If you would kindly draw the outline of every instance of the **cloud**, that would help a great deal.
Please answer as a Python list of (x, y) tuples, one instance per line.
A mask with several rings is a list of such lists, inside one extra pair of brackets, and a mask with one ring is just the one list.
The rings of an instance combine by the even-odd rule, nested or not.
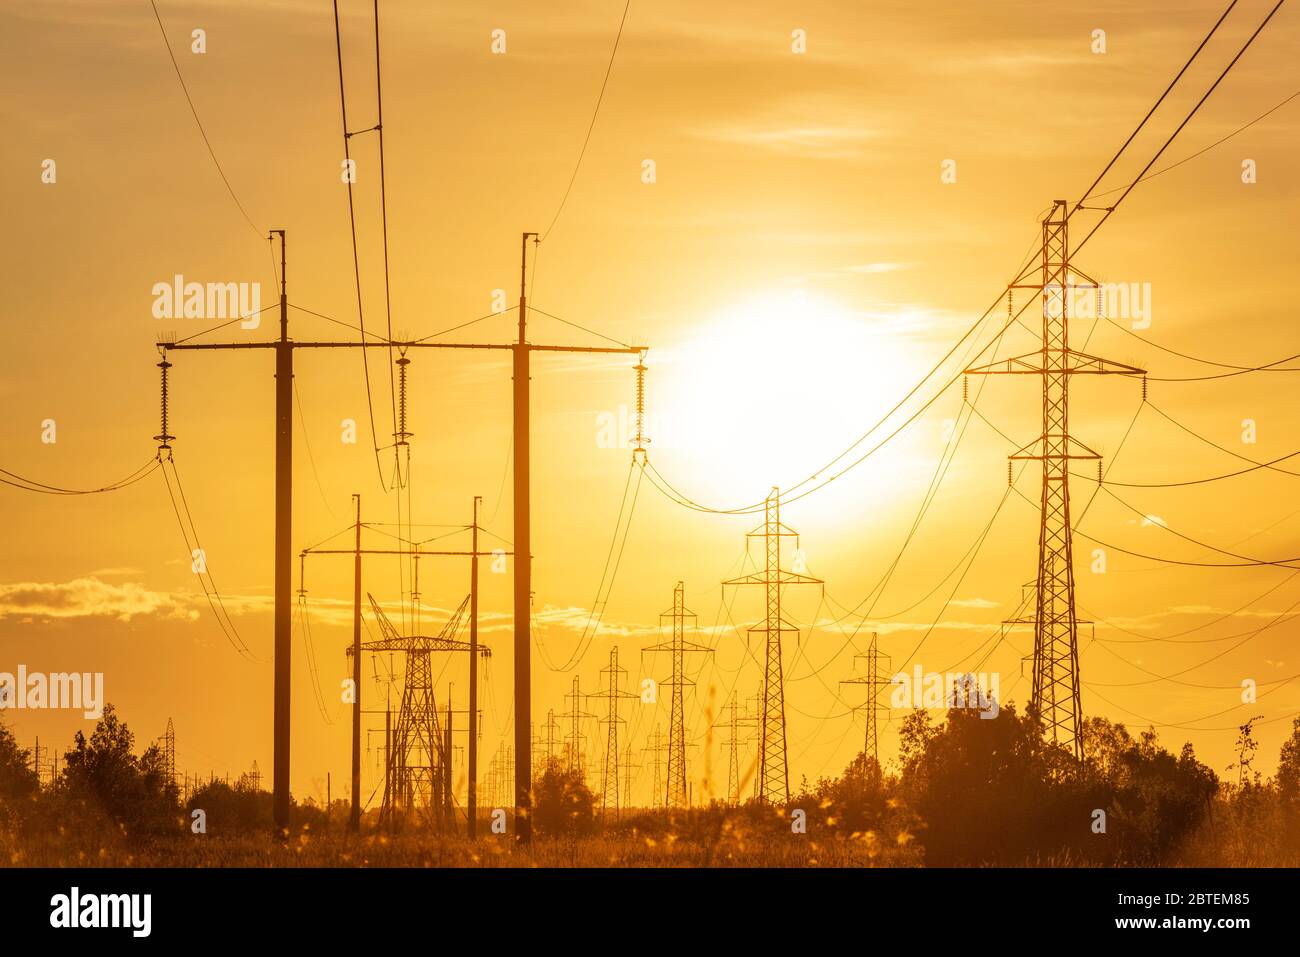
[(986, 609), (998, 607), (999, 603), (990, 600), (979, 598), (971, 599), (957, 599), (949, 601), (948, 604), (953, 607), (974, 608)]
[(827, 159), (847, 159), (862, 156), (861, 146), (874, 137), (869, 131), (859, 126), (820, 124), (812, 123), (774, 126), (724, 125), (691, 131), (698, 137), (716, 142), (767, 150), (786, 155)]
[(188, 602), (164, 592), (153, 591), (138, 583), (110, 584), (92, 575), (61, 583), (45, 583), (25, 582), (0, 585), (0, 617), (55, 618), (112, 617), (122, 621), (130, 621), (134, 616), (161, 613), (189, 617)]
[[(106, 569), (64, 582), (23, 582), (0, 584), (0, 619), (15, 618), (28, 622), (38, 619), (112, 618), (127, 622), (138, 616), (152, 615), (193, 621), (211, 613), (207, 599), (201, 591), (177, 593), (153, 590), (138, 582), (113, 583), (102, 580), (98, 575), (127, 574), (131, 569)], [(227, 613), (232, 616), (273, 611), (273, 599), (266, 595), (244, 595), (222, 594), (221, 599)], [(346, 621), (352, 620), (349, 603)]]

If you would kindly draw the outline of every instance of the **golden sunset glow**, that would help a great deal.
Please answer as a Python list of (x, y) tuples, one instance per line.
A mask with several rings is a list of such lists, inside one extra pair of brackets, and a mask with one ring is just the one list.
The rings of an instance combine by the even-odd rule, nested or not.
[[(679, 581), (698, 653), (684, 657), (685, 792), (693, 807), (734, 797), (725, 708), (762, 709), (770, 590), (732, 582), (764, 571), (764, 498), (779, 488), (783, 570), (802, 580), (782, 592), (783, 768), (790, 792), (842, 774), (865, 749), (871, 694), (859, 680), (874, 634), (889, 673), (998, 675), (999, 702), (1023, 714), (1033, 692), (1043, 460), (1017, 457), (1045, 430), (1043, 355), (1044, 223), (1065, 212), (1073, 281), (1125, 284), (1114, 315), (1074, 317), (1068, 345), (1098, 366), (1070, 371), (1069, 434), (1102, 457), (1068, 460), (1081, 714), (1156, 732), (1174, 756), (1185, 741), (1225, 781), (1237, 781), (1247, 720), (1267, 780), (1300, 712), (1297, 333), (1293, 314), (1299, 104), (1292, 66), (1300, 9), (1284, 5), (1201, 107), (1196, 105), (1273, 5), (1242, 1), (1152, 118), (1106, 168), (1226, 5), (1218, 0), (1158, 4), (657, 2), (616, 2), (435, 4), (381, 0), (382, 126), (371, 1), (340, 0), (339, 45), (331, 2), (177, 2), (72, 1), (8, 5), (0, 14), (5, 360), (0, 382), (6, 529), (0, 563), (0, 671), (103, 673), (103, 691), (144, 747), (174, 723), (178, 772), (204, 779), (273, 773), (277, 392), (282, 251), (292, 360), (290, 788), (296, 801), (351, 800), (354, 494), (361, 497), (363, 643), (387, 636), (369, 594), (401, 635), (438, 636), (470, 593), (471, 524), (480, 526), (477, 681), (479, 808), (513, 807), (512, 769), (526, 722), (532, 752), (578, 750), (597, 799), (616, 714), (622, 808), (663, 805), (671, 708), (671, 610)], [(376, 815), (383, 802), (387, 735), (416, 659), (392, 644), (361, 658), (361, 801)], [(523, 265), (527, 312), (531, 577), (518, 593), (513, 388)], [(427, 677), (440, 713), (452, 709), (451, 796), (460, 814), (468, 797), (469, 654), (435, 650)], [(259, 296), (257, 317), (169, 313), (153, 291), (177, 278)], [(77, 710), (34, 708), (0, 714), (21, 746), (58, 749), (95, 725)], [(900, 774), (909, 705), (880, 711), (879, 767)], [(516, 626), (531, 621), (530, 714), (516, 711)], [(737, 747), (746, 798), (762, 763), (757, 724)], [(644, 347), (645, 453), (636, 453), (638, 348)], [(167, 420), (160, 422), (162, 357), (167, 358)], [(445, 637), (468, 642), (468, 609)]]

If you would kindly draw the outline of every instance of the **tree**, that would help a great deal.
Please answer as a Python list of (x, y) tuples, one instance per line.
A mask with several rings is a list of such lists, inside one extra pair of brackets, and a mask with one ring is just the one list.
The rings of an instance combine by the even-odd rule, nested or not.
[(173, 781), (168, 780), (162, 753), (154, 744), (139, 759), (133, 754), (134, 735), (118, 716), (113, 704), (106, 704), (103, 715), (88, 740), (82, 731), (76, 732), (73, 748), (66, 752), (64, 758), (66, 769), (63, 788), (72, 797), (98, 806), (129, 831), (150, 831), (163, 829), (176, 823), (177, 788)]
[(0, 722), (0, 800), (11, 800), (24, 798), (36, 792), (38, 788), (38, 779), (35, 770), (30, 767), (31, 751), (19, 748), (15, 737), (9, 728)]
[(1283, 744), (1280, 752), (1277, 779), (1279, 794), (1283, 805), (1292, 815), (1300, 810), (1300, 717), (1293, 719), (1293, 729), (1291, 735)]
[(1228, 766), (1228, 770), (1238, 769), (1238, 787), (1245, 787), (1258, 782), (1258, 772), (1255, 773), (1256, 781), (1252, 782), (1250, 773), (1252, 764), (1258, 749), (1258, 743), (1253, 734), (1253, 723), (1262, 720), (1263, 716), (1254, 716), (1239, 728), (1239, 734), (1234, 746), (1238, 755), (1238, 760)]
[(578, 769), (566, 769), (552, 761), (534, 781), (534, 805), (533, 818), (539, 832), (555, 835), (586, 835), (594, 829), (594, 797)]
[(1276, 778), (1279, 807), (1282, 816), (1283, 830), (1288, 841), (1293, 847), (1300, 843), (1300, 804), (1300, 717), (1293, 720), (1293, 728), (1290, 736), (1283, 744), (1280, 752), (1278, 769)]

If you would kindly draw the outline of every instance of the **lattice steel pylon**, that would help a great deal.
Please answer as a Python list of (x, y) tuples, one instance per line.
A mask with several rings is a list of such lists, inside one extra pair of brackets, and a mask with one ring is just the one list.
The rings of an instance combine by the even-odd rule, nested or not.
[[(1041, 284), (1013, 284), (1008, 287), (1008, 312), (1013, 288), (1038, 289), (1042, 300), (1042, 342), (1038, 351), (967, 369), (967, 374), (1018, 374), (1042, 377), (1042, 434), (1010, 456), (1011, 460), (1033, 460), (1042, 462), (1041, 511), (1034, 623), (1033, 685), (1029, 710), (1040, 719), (1050, 740), (1072, 752), (1077, 761), (1082, 758), (1082, 722), (1077, 639), (1078, 627), (1072, 552), (1072, 530), (1069, 501), (1069, 470), (1071, 461), (1101, 457), (1069, 434), (1069, 383), (1073, 374), (1145, 376), (1143, 369), (1082, 353), (1069, 347), (1069, 318), (1074, 289), (1102, 289), (1100, 284), (1072, 266), (1069, 256), (1067, 200), (1056, 200), (1042, 225)], [(1073, 274), (1085, 281), (1076, 284)]]
[(572, 699), (570, 710), (559, 716), (570, 721), (570, 731), (565, 740), (567, 756), (566, 766), (569, 771), (577, 773), (581, 777), (585, 777), (583, 754), (583, 743), (585, 736), (581, 734), (581, 719), (597, 717), (593, 714), (582, 710), (583, 694), (580, 689), (580, 678), (575, 675), (572, 681), (572, 691), (564, 697)]
[(165, 771), (168, 782), (175, 786), (176, 777), (175, 732), (172, 718), (168, 717), (165, 733), (162, 740)]
[(764, 677), (759, 725), (759, 772), (756, 779), (756, 798), (765, 803), (784, 804), (789, 798), (789, 775), (786, 740), (781, 637), (784, 632), (798, 633), (799, 629), (784, 619), (782, 613), (782, 591), (785, 586), (796, 584), (824, 584), (820, 579), (781, 568), (781, 538), (795, 537), (795, 549), (798, 554), (797, 533), (781, 523), (779, 489), (774, 487), (765, 501), (765, 523), (747, 535), (747, 539), (760, 538), (764, 541), (765, 566), (763, 571), (722, 582), (724, 586), (750, 584), (763, 585), (765, 590), (766, 614), (764, 621), (749, 628), (749, 634), (760, 633), (765, 637)]
[(546, 721), (544, 725), (545, 736), (544, 740), (545, 754), (545, 760), (544, 769), (550, 769), (554, 767), (558, 759), (556, 751), (556, 733), (559, 729), (559, 724), (552, 709), (548, 709)]
[(734, 691), (727, 706), (722, 709), (728, 716), (725, 720), (715, 723), (714, 727), (726, 727), (729, 731), (728, 739), (724, 743), (728, 749), (728, 779), (727, 790), (729, 803), (740, 805), (741, 776), (740, 771), (739, 746), (741, 742), (740, 731), (741, 727), (752, 728), (757, 726), (757, 718), (751, 715), (741, 715)]
[[(402, 636), (391, 623), (373, 596), (369, 595), (372, 611), (384, 637), (361, 644), (361, 650), (371, 652), (396, 651), (405, 653), (406, 664), (400, 708), (392, 736), (389, 763), (391, 772), (386, 779), (380, 814), (380, 824), (394, 824), (397, 811), (409, 812), (422, 807), (432, 823), (444, 825), (444, 768), (451, 755), (446, 755), (433, 688), (432, 653), (468, 651), (471, 644), (456, 638), (470, 600), (468, 595), (436, 636)], [(490, 657), (490, 650), (481, 644), (478, 649), (480, 657)]]
[(892, 684), (889, 676), (881, 671), (881, 660), (891, 657), (879, 652), (877, 635), (873, 633), (867, 654), (854, 656), (866, 660), (866, 674), (840, 680), (840, 684), (866, 685), (870, 696), (861, 709), (866, 713), (866, 727), (864, 745), (864, 755), (868, 764), (867, 773), (875, 782), (880, 780), (882, 767), (879, 756), (878, 714), (881, 709), (878, 699), (879, 690)]
[[(659, 684), (672, 688), (669, 735), (668, 774), (665, 784), (665, 806), (680, 808), (688, 807), (689, 795), (686, 782), (687, 774), (684, 699), (684, 687), (696, 684), (684, 674), (685, 654), (694, 652), (713, 653), (711, 648), (685, 640), (686, 620), (698, 617), (686, 608), (684, 601), (684, 582), (678, 582), (674, 588), (673, 607), (660, 615), (661, 627), (665, 617), (671, 621), (672, 635), (671, 640), (643, 648), (643, 652), (672, 652), (672, 671), (670, 679)], [(656, 778), (655, 787), (660, 785)]]
[[(657, 782), (663, 766), (661, 755), (667, 750), (668, 746), (656, 724), (641, 751), (650, 753), (653, 759), (652, 770), (652, 779)], [(652, 807), (659, 807), (660, 791), (656, 786), (652, 791)]]
[(609, 666), (601, 670), (601, 675), (607, 675), (607, 688), (603, 691), (587, 695), (588, 698), (601, 698), (607, 700), (607, 715), (600, 720), (606, 727), (606, 746), (602, 778), (602, 811), (604, 815), (618, 817), (620, 801), (618, 773), (619, 767), (618, 736), (618, 726), (625, 722), (618, 714), (618, 701), (639, 696), (631, 692), (620, 690), (620, 676), (628, 673), (618, 663), (618, 650), (616, 646), (610, 648)]
[(633, 761), (633, 748), (630, 740), (625, 747), (621, 766), (624, 776), (622, 798), (625, 806), (632, 807), (631, 796), (633, 788), (634, 772), (640, 769), (641, 763)]

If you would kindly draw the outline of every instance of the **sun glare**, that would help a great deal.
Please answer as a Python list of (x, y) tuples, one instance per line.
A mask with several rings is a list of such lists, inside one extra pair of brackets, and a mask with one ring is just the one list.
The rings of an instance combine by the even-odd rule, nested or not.
[(695, 477), (701, 490), (725, 504), (754, 501), (770, 487), (798, 481), (833, 458), (902, 397), (915, 364), (910, 345), (898, 335), (895, 322), (848, 309), (839, 303), (799, 290), (764, 294), (730, 307), (701, 323), (697, 332), (668, 357), (656, 395), (662, 416), (652, 421), (658, 432), (654, 447)]

